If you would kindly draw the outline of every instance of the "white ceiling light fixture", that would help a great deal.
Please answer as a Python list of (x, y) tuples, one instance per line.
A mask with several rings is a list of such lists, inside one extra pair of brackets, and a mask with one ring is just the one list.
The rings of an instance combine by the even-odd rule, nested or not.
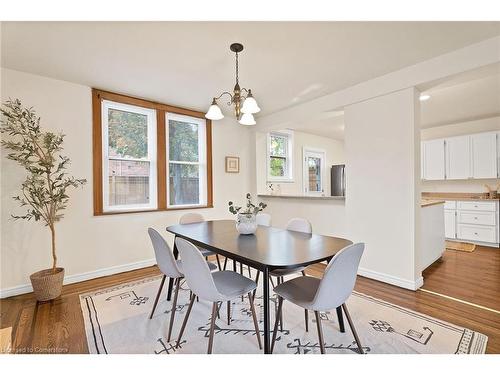
[(419, 100), (422, 101), (426, 101), (430, 99), (432, 97), (428, 94), (423, 93), (421, 94), (420, 95)]
[(241, 125), (245, 125), (249, 126), (257, 124), (252, 114), (250, 113), (243, 113), (243, 114), (240, 119), (239, 122)]
[(238, 55), (244, 48), (242, 44), (238, 43), (232, 43), (229, 49), (234, 52), (236, 56), (236, 83), (233, 89), (233, 93), (225, 91), (217, 97), (214, 97), (211, 105), (205, 116), (207, 119), (214, 120), (219, 120), (224, 117), (220, 108), (216, 102), (224, 95), (228, 95), (230, 100), (226, 104), (230, 106), (234, 105), (235, 116), (240, 124), (245, 125), (255, 125), (256, 123), (253, 114), (257, 113), (261, 110), (252, 94), (251, 89), (240, 88), (239, 81), (239, 74)]

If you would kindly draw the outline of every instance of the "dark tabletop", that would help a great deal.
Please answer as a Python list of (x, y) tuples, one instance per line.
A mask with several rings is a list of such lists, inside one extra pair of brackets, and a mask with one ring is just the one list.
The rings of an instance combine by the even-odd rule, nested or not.
[(185, 239), (189, 240), (197, 245), (244, 263), (256, 266), (266, 266), (272, 268), (289, 268), (316, 263), (333, 257), (338, 251), (353, 243), (346, 239), (315, 234), (308, 234), (271, 227), (259, 226), (255, 235), (240, 235), (235, 228), (235, 220), (217, 220), (190, 224), (167, 226), (167, 231)]

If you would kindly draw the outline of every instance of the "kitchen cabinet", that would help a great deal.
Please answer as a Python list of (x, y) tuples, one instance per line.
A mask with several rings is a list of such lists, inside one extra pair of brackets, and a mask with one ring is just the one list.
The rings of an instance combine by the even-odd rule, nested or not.
[(446, 201), (445, 206), (445, 237), (450, 240), (455, 240), (475, 243), (486, 246), (499, 247), (500, 237), (499, 212), (499, 200), (495, 201)]
[(472, 179), (495, 179), (500, 177), (500, 132), (488, 132), (475, 134), (431, 140), (421, 142), (421, 174), (423, 180), (449, 180)]
[(450, 210), (446, 209), (444, 210), (445, 228), (445, 237), (448, 239), (456, 239), (456, 211), (454, 210)]
[(423, 145), (423, 180), (445, 180), (445, 143), (444, 139), (438, 139), (436, 140), (425, 141)]
[(497, 141), (498, 133), (493, 132), (491, 133), (486, 133), (474, 134), (470, 136), (472, 151), (472, 178), (498, 178), (498, 168)]
[(471, 168), (471, 144), (469, 136), (461, 136), (459, 137), (445, 138), (446, 162), (446, 174), (445, 172), (446, 179), (467, 179), (472, 177)]

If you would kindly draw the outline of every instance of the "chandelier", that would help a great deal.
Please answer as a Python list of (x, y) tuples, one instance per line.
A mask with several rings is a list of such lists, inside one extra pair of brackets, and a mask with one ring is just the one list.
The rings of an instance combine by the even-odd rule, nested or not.
[(260, 110), (257, 103), (252, 94), (252, 89), (240, 88), (239, 81), (239, 76), (238, 55), (244, 48), (242, 44), (238, 43), (234, 43), (230, 45), (230, 50), (235, 53), (236, 79), (236, 83), (233, 89), (233, 93), (225, 91), (218, 96), (213, 98), (212, 102), (205, 116), (207, 119), (214, 120), (219, 120), (225, 117), (217, 103), (217, 101), (225, 95), (229, 96), (228, 106), (234, 106), (235, 115), (239, 123), (243, 125), (255, 125), (256, 123), (253, 114), (258, 113)]

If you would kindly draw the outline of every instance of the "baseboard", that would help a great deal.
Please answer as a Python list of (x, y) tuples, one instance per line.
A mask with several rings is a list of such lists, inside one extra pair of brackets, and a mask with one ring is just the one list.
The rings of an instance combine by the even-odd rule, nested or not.
[[(132, 263), (104, 268), (98, 270), (72, 275), (65, 276), (64, 281), (64, 285), (70, 284), (110, 275), (142, 268), (151, 266), (157, 263), (154, 258)], [(33, 290), (31, 284), (25, 284), (17, 286), (3, 289), (0, 290), (0, 298), (4, 298), (8, 297), (32, 292)]]
[(420, 288), (423, 284), (423, 277), (421, 276), (416, 280), (410, 280), (404, 279), (379, 272), (359, 267), (358, 271), (358, 275), (386, 283), (400, 287), (411, 290), (416, 290)]

